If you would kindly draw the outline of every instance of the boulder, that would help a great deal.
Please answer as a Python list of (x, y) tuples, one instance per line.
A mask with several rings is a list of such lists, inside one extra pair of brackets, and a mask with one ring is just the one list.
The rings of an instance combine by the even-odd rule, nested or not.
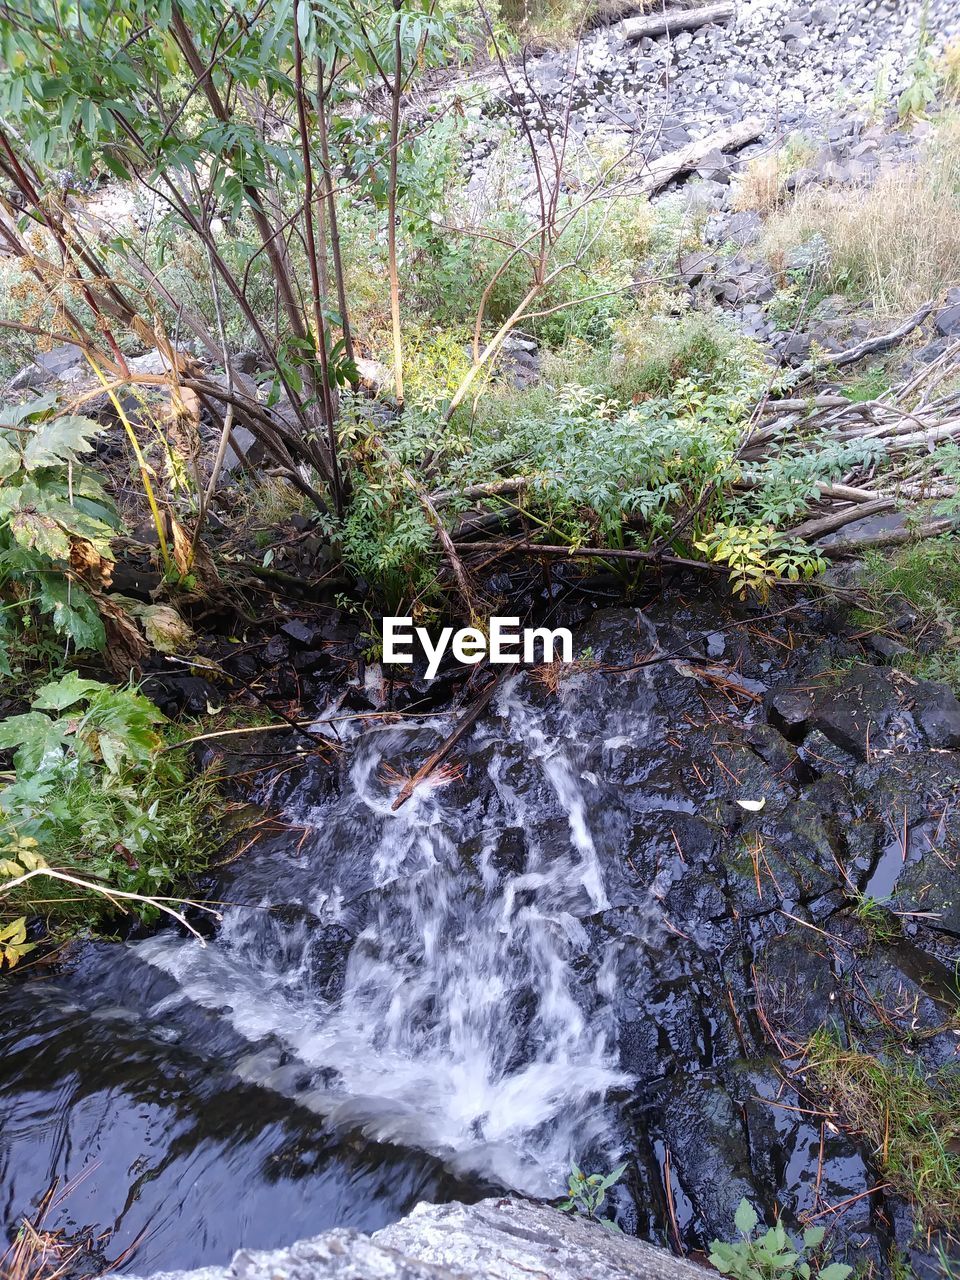
[(935, 319), (935, 324), (938, 332), (946, 336), (960, 335), (960, 303), (955, 303), (944, 308), (938, 313)]
[(960, 748), (960, 702), (946, 685), (914, 680), (890, 669), (859, 665), (843, 673), (837, 680), (826, 681), (819, 677), (802, 686), (771, 689), (765, 697), (767, 720), (792, 742), (805, 741), (813, 729), (845, 753), (863, 761), (876, 753), (921, 749), (950, 750)]
[(605, 1230), (602, 1226), (539, 1204), (503, 1198), (488, 1199), (475, 1204), (418, 1205), (406, 1218), (369, 1236), (350, 1228), (339, 1228), (282, 1249), (267, 1251), (240, 1250), (228, 1266), (155, 1273), (151, 1280), (371, 1280), (485, 1280), (494, 1275), (500, 1280), (529, 1280), (530, 1275), (550, 1276), (550, 1280), (578, 1280), (602, 1276), (606, 1280), (706, 1280), (713, 1273), (629, 1236)]

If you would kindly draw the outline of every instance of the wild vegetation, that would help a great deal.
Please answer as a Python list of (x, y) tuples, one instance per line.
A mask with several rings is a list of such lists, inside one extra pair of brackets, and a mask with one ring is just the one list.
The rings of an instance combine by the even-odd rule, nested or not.
[[(32, 351), (67, 344), (83, 355), (76, 384), (0, 407), (0, 668), (13, 688), (0, 729), (7, 767), (0, 792), (0, 959), (21, 965), (40, 937), (122, 930), (122, 912), (189, 923), (182, 899), (215, 856), (224, 797), (179, 743), (183, 735), (137, 687), (149, 654), (195, 655), (208, 610), (232, 633), (251, 622), (250, 577), (284, 582), (273, 561), (282, 523), (298, 517), (324, 545), (322, 580), (343, 608), (367, 616), (372, 658), (380, 613), (455, 614), (482, 626), (509, 588), (490, 582), (493, 563), (588, 561), (616, 574), (626, 595), (662, 564), (719, 576), (738, 596), (765, 598), (774, 586), (810, 580), (830, 563), (818, 537), (866, 505), (914, 513), (893, 555), (866, 547), (860, 602), (865, 637), (910, 608), (916, 648), (893, 657), (908, 673), (959, 682), (960, 569), (955, 543), (960, 384), (946, 363), (899, 369), (900, 348), (960, 273), (960, 125), (954, 108), (943, 111), (919, 160), (856, 193), (787, 182), (811, 160), (812, 144), (797, 135), (734, 182), (733, 207), (766, 215), (760, 249), (777, 281), (766, 312), (788, 334), (830, 297), (864, 307), (896, 338), (874, 350), (821, 351), (791, 369), (712, 306), (692, 305), (683, 263), (707, 249), (705, 223), (674, 196), (651, 202), (631, 146), (572, 145), (563, 119), (547, 120), (549, 143), (536, 142), (520, 117), (480, 95), (467, 106), (442, 92), (451, 64), (480, 50), (519, 84), (513, 33), (562, 40), (603, 10), (546, 3), (489, 11), (411, 0), (366, 9), (349, 0), (270, 0), (249, 13), (192, 0), (165, 0), (147, 23), (136, 0), (88, 3), (74, 13), (32, 1), (0, 15), (0, 210), (4, 374), (14, 374)], [(884, 1175), (938, 1224), (958, 1217), (953, 1088), (823, 1036), (807, 1047), (817, 1085), (881, 1157)], [(843, 1278), (850, 1268), (827, 1261), (818, 1227), (796, 1245), (779, 1223), (758, 1236), (756, 1214), (741, 1205), (736, 1243), (714, 1242), (712, 1262), (724, 1275)], [(606, 1177), (573, 1169), (566, 1206), (598, 1219), (622, 1166)], [(931, 74), (947, 97), (956, 90), (954, 62), (933, 69), (922, 49), (904, 119), (927, 112)], [(111, 589), (115, 558), (132, 552), (157, 575), (148, 600)], [(463, 174), (463, 146), (481, 128), (497, 145), (481, 191)], [(860, 899), (853, 914), (879, 944), (897, 923), (873, 898)], [(242, 554), (222, 555), (221, 530), (232, 522), (250, 532)], [(111, 221), (98, 200), (97, 183), (124, 194), (123, 213)], [(537, 347), (537, 380), (518, 378), (516, 354)], [(250, 441), (231, 479), (224, 466), (243, 429)]]
[[(78, 390), (7, 404), (0, 413), (0, 579), (7, 601), (0, 618), (0, 661), (30, 689), (99, 651), (115, 677), (128, 680), (149, 652), (191, 648), (190, 612), (225, 593), (207, 542), (211, 515), (224, 500), (236, 511), (311, 511), (337, 565), (374, 588), (366, 612), (467, 612), (480, 623), (494, 603), (473, 565), (503, 555), (593, 556), (617, 571), (628, 591), (651, 565), (678, 560), (720, 570), (740, 595), (816, 574), (826, 561), (808, 537), (803, 515), (839, 482), (887, 468), (892, 486), (916, 484), (917, 466), (896, 426), (849, 431), (833, 409), (823, 432), (813, 416), (777, 416), (805, 387), (811, 372), (772, 371), (762, 347), (717, 315), (690, 310), (676, 278), (677, 256), (700, 247), (700, 231), (674, 199), (655, 204), (633, 180), (633, 150), (570, 146), (564, 121), (547, 119), (549, 146), (538, 145), (522, 121), (438, 95), (411, 110), (410, 85), (482, 49), (510, 80), (513, 35), (533, 23), (570, 27), (557, 5), (491, 12), (405, 0), (369, 13), (353, 4), (274, 0), (251, 17), (172, 0), (145, 26), (133, 1), (123, 6), (89, 4), (66, 20), (57, 8), (31, 3), (0, 18), (5, 78), (0, 91), (4, 312), (8, 372), (36, 345), (68, 344), (83, 355)], [(803, 138), (792, 138), (774, 164), (748, 170), (738, 199), (770, 210), (765, 249), (783, 279), (776, 306), (790, 323), (828, 290), (870, 297), (878, 313), (916, 305), (957, 275), (957, 124), (945, 115), (924, 163), (837, 207), (816, 190), (786, 201), (783, 180), (809, 157)], [(144, 755), (119, 763), (88, 743), (71, 797), (98, 813), (47, 839), (64, 865), (146, 893), (183, 859), (176, 839), (158, 838), (147, 875), (119, 816), (133, 766), (163, 815), (169, 768)], [(112, 557), (135, 527), (163, 580), (150, 604), (109, 590)], [(498, 157), (479, 196), (460, 175), (463, 138), (478, 123), (499, 142)], [(223, 463), (240, 426), (255, 439), (262, 462), (247, 461), (246, 491), (224, 497)], [(79, 193), (103, 178), (124, 184), (127, 212), (111, 222)], [(540, 345), (540, 381), (515, 387), (510, 354), (516, 336)], [(888, 413), (887, 383), (848, 393), (861, 425)], [(98, 465), (110, 419), (126, 450), (126, 479)], [(929, 393), (916, 379), (899, 399), (894, 417), (926, 405)], [(4, 744), (27, 756), (18, 732), (37, 706), (6, 722)], [(951, 444), (922, 463), (925, 476), (950, 475)], [(495, 532), (476, 540), (462, 532), (479, 509)], [(60, 769), (77, 744), (48, 729)], [(8, 826), (19, 820), (19, 774), (4, 804)], [(202, 428), (212, 419), (219, 439), (205, 447)], [(103, 858), (92, 846), (128, 851)]]
[(852, 1045), (844, 1046), (833, 1032), (825, 1031), (816, 1034), (807, 1047), (809, 1071), (854, 1131), (862, 1135), (875, 1155), (879, 1169), (890, 1185), (917, 1205), (926, 1227), (954, 1226), (960, 1217), (960, 1143), (960, 1082), (951, 1066), (933, 1073), (893, 1048), (883, 1057)]

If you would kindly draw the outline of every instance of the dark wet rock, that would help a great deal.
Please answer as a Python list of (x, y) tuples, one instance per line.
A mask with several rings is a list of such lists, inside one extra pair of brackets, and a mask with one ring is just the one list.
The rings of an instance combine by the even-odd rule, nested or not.
[(913, 704), (913, 716), (919, 730), (930, 747), (937, 749), (960, 749), (960, 702), (947, 686), (919, 680), (909, 691)]
[(797, 926), (771, 939), (764, 949), (758, 964), (758, 992), (765, 1016), (775, 1027), (797, 1041), (805, 1040), (828, 1020), (835, 1005), (837, 990), (828, 940), (813, 930)]
[(765, 699), (768, 719), (794, 742), (802, 741), (811, 728), (817, 729), (838, 748), (862, 760), (872, 753), (916, 749), (924, 738), (931, 746), (950, 747), (960, 743), (960, 704), (945, 686), (927, 685), (885, 668), (854, 666), (834, 679), (819, 678), (799, 687), (773, 690)]
[(658, 1118), (653, 1123), (672, 1152), (680, 1149), (697, 1152), (697, 1159), (686, 1161), (677, 1175), (684, 1192), (697, 1207), (698, 1227), (703, 1240), (729, 1236), (729, 1224), (741, 1199), (753, 1195), (749, 1150), (740, 1109), (729, 1095), (710, 1078), (700, 1075), (682, 1075), (672, 1078), (657, 1095)]
[(705, 638), (705, 648), (706, 656), (710, 658), (720, 658), (724, 655), (726, 648), (726, 641), (723, 633), (717, 632), (711, 632)]
[(745, 734), (745, 740), (768, 765), (781, 777), (788, 777), (798, 761), (798, 754), (794, 746), (770, 724), (756, 723), (748, 728)]
[(820, 777), (837, 773), (844, 774), (850, 771), (856, 764), (856, 756), (833, 742), (819, 729), (814, 729), (805, 735), (798, 751), (799, 757), (813, 776)]
[(925, 926), (960, 938), (960, 859), (955, 848), (946, 851), (932, 850), (917, 862), (904, 868), (896, 882), (895, 898), (899, 909), (925, 913)]
[(815, 704), (815, 698), (813, 690), (803, 687), (775, 688), (769, 691), (764, 700), (765, 709), (769, 722), (791, 742), (800, 742), (806, 734)]
[(302, 620), (296, 618), (288, 621), (280, 627), (281, 633), (297, 644), (306, 647), (316, 644), (319, 633), (319, 629), (306, 623)]
[(863, 643), (874, 652), (888, 661), (910, 651), (907, 646), (887, 635), (878, 632), (869, 634), (863, 638)]
[(191, 715), (206, 715), (210, 707), (221, 706), (223, 695), (205, 678), (179, 673), (149, 673), (143, 679), (142, 690), (168, 717), (184, 713)]
[(286, 660), (289, 655), (289, 644), (286, 638), (281, 635), (274, 635), (267, 643), (264, 649), (264, 659), (272, 665), (276, 665)]

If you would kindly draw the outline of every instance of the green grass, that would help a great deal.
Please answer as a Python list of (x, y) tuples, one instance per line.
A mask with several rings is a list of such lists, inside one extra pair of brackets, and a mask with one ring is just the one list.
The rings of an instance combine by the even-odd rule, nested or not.
[(886, 370), (880, 364), (869, 367), (866, 371), (843, 388), (842, 394), (853, 403), (861, 403), (874, 400), (890, 388), (890, 381)]
[(872, 595), (879, 598), (897, 595), (917, 610), (944, 606), (960, 611), (960, 541), (950, 534), (909, 545), (891, 556), (876, 551), (868, 554), (864, 562), (864, 584)]
[(861, 924), (878, 943), (890, 943), (901, 933), (897, 918), (877, 899), (867, 896), (860, 896), (854, 906), (854, 914)]
[[(865, 557), (861, 584), (866, 593), (869, 609), (856, 611), (850, 617), (866, 630), (877, 628), (886, 617), (894, 621), (908, 608), (916, 617), (909, 637), (915, 641), (910, 652), (900, 655), (895, 662), (899, 668), (916, 677), (945, 683), (960, 693), (960, 541), (953, 535), (945, 535), (908, 546), (891, 555), (876, 550)], [(923, 651), (916, 642), (926, 637), (928, 651)]]
[(831, 1031), (817, 1032), (807, 1045), (807, 1073), (828, 1096), (842, 1123), (865, 1140), (881, 1175), (900, 1194), (914, 1202), (925, 1225), (934, 1228), (960, 1223), (960, 1073), (947, 1067), (938, 1072), (926, 1072), (918, 1061), (896, 1054), (881, 1058), (857, 1049), (843, 1047)]

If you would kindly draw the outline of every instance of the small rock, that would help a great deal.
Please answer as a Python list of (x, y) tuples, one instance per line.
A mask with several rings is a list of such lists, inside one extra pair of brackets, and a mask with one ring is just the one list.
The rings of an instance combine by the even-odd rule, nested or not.
[(309, 627), (299, 619), (292, 619), (281, 626), (280, 631), (296, 643), (305, 646), (311, 645), (315, 641), (316, 632), (314, 628)]

